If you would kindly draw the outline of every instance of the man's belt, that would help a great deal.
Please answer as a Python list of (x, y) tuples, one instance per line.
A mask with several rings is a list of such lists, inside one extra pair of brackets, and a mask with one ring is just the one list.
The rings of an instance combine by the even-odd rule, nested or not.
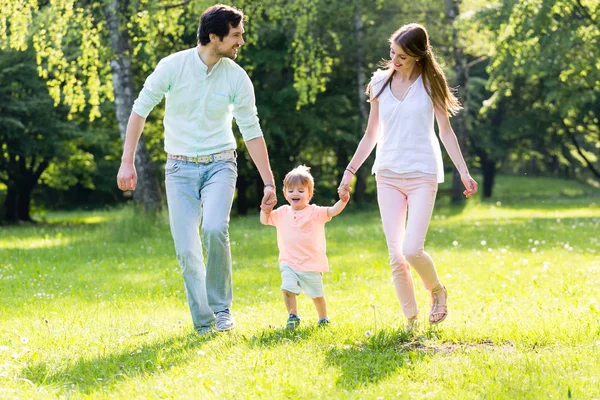
[(179, 155), (168, 154), (167, 157), (168, 159), (177, 160), (199, 164), (207, 164), (216, 161), (230, 160), (236, 158), (236, 154), (235, 150), (228, 150), (209, 155), (199, 156), (194, 157)]

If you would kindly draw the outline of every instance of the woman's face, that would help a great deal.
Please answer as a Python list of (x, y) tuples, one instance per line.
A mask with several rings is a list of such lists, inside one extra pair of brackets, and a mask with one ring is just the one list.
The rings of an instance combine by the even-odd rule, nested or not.
[(390, 58), (393, 64), (393, 68), (396, 70), (403, 70), (410, 71), (414, 67), (418, 60), (418, 57), (412, 57), (407, 54), (402, 47), (397, 45), (396, 43), (392, 43), (390, 47)]

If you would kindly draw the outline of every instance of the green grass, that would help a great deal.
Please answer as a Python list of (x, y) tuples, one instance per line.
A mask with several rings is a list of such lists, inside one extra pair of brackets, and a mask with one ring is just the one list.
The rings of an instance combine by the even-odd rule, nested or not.
[(423, 328), (415, 334), (407, 334), (392, 284), (383, 234), (377, 208), (358, 212), (351, 207), (327, 225), (328, 251), (331, 269), (324, 279), (332, 326), (318, 329), (316, 313), (309, 298), (299, 297), (302, 325), (295, 333), (283, 330), (286, 316), (280, 292), (275, 229), (259, 225), (258, 215), (232, 219), (230, 230), (234, 263), (234, 311), (238, 328), (230, 333), (199, 337), (193, 333), (179, 269), (175, 258), (166, 215), (154, 221), (138, 216), (129, 208), (101, 212), (49, 213), (39, 226), (0, 227), (0, 398), (194, 398), (285, 398), (324, 399), (431, 398), (447, 399), (564, 398), (591, 399), (600, 397), (600, 197), (598, 189), (559, 179), (499, 177), (496, 198), (485, 203), (475, 199), (460, 209), (446, 206), (443, 198), (436, 207), (426, 245), (449, 292), (450, 316), (440, 327), (432, 329), (425, 322), (429, 299), (419, 280), (416, 284)]

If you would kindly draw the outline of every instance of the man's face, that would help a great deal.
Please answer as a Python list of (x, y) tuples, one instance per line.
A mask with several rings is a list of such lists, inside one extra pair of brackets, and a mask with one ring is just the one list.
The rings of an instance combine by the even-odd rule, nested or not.
[(241, 21), (237, 27), (230, 27), (229, 33), (221, 40), (215, 34), (216, 40), (212, 42), (215, 44), (215, 51), (217, 56), (223, 57), (227, 57), (233, 59), (237, 58), (238, 50), (245, 42), (243, 38), (244, 31), (244, 27)]

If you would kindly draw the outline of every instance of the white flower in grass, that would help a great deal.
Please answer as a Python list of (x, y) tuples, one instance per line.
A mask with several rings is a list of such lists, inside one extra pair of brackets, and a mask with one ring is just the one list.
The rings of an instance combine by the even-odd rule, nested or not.
[(366, 336), (368, 337), (372, 336), (372, 332), (369, 330), (368, 329), (365, 333)]
[(205, 356), (206, 354), (206, 352), (202, 350), (198, 350), (197, 353), (197, 355), (201, 356)]
[(24, 336), (20, 338), (21, 343), (24, 344), (28, 344), (29, 340), (28, 337)]
[(480, 242), (482, 246), (485, 246), (487, 244), (486, 240), (483, 240)]
[(543, 271), (547, 271), (549, 268), (550, 263), (546, 261), (546, 262), (543, 263)]
[(537, 252), (537, 248), (533, 247), (535, 248), (531, 248), (531, 252), (533, 253)]
[(456, 241), (453, 241), (452, 245), (455, 246), (457, 246), (459, 244), (458, 241), (454, 240)]

